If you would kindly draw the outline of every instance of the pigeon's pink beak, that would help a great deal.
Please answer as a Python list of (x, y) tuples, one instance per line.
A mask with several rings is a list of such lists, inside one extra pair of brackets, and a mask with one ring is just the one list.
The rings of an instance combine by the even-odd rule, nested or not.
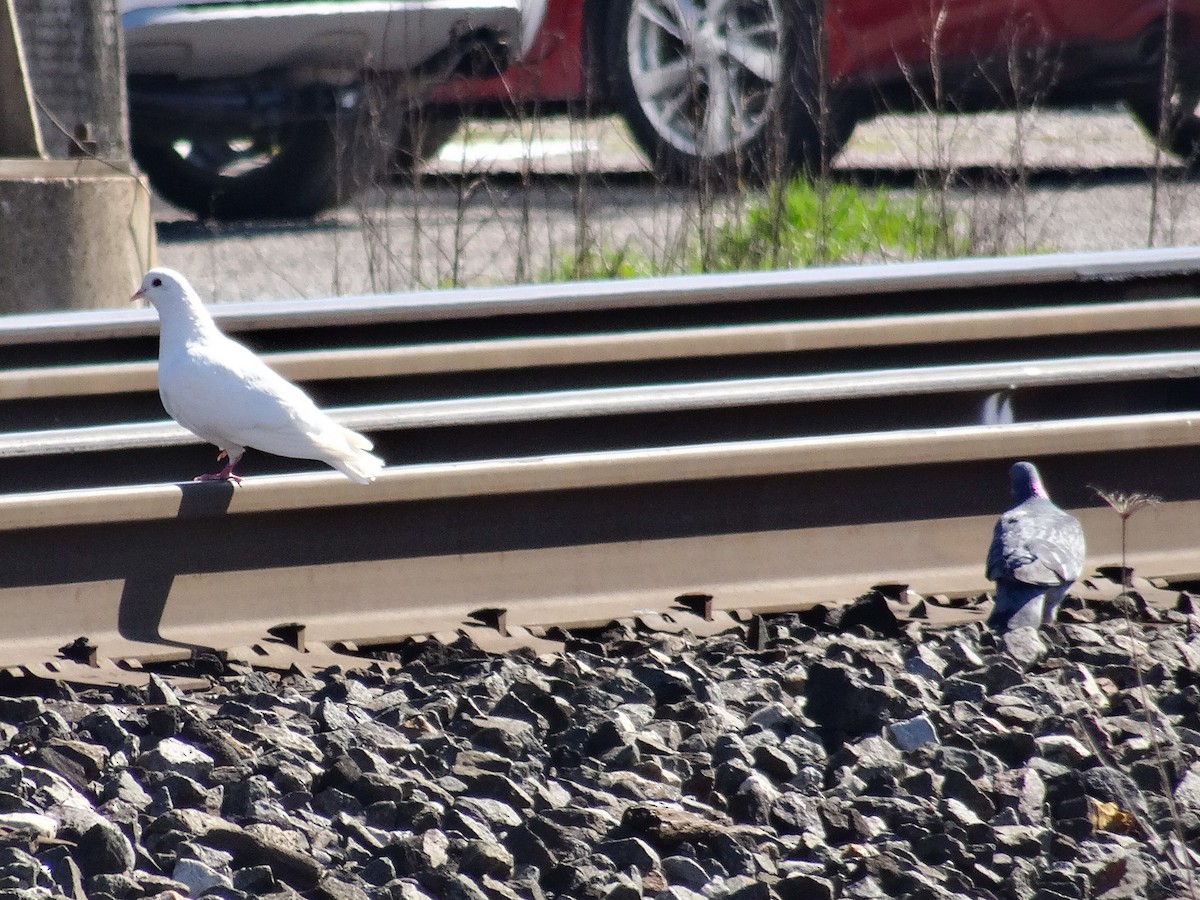
[(130, 298), (131, 303), (143, 298), (144, 294), (143, 290), (139, 289)]

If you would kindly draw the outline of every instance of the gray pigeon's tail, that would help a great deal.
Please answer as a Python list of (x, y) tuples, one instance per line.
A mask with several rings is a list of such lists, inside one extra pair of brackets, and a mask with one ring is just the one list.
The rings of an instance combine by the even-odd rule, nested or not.
[(1071, 584), (1039, 585), (1025, 583), (1011, 579), (999, 579), (997, 583), (993, 610), (987, 621), (988, 626), (999, 632), (1026, 626), (1036, 628), (1045, 623), (1055, 621), (1060, 606)]
[(981, 408), (980, 417), (980, 424), (989, 425), (998, 425), (1011, 424), (1015, 421), (1012, 406), (1012, 397), (1010, 391), (996, 391), (986, 397)]

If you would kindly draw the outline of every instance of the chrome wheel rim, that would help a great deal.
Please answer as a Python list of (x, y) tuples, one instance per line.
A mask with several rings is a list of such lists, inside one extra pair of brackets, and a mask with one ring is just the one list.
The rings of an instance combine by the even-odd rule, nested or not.
[(197, 170), (213, 176), (228, 177), (239, 177), (270, 165), (279, 154), (280, 148), (275, 142), (258, 137), (234, 138), (202, 137), (193, 139), (182, 138), (172, 141), (171, 148), (181, 161)]
[(739, 151), (761, 133), (777, 110), (784, 83), (783, 19), (779, 0), (633, 0), (627, 30), (627, 52), (633, 89), (644, 115), (661, 139), (680, 152), (709, 159)]

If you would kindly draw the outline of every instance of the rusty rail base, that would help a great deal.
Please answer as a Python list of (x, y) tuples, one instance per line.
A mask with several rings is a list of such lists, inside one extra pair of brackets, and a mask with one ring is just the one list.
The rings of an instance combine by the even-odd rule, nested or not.
[(1036, 459), (1055, 498), (1084, 519), (1092, 567), (1119, 561), (1120, 522), (1088, 486), (1156, 492), (1165, 502), (1139, 515), (1131, 530), (1131, 560), (1142, 574), (1190, 579), (1200, 576), (1200, 480), (1194, 463), (1200, 438), (1200, 416), (1176, 414), (567, 455), (389, 469), (374, 486), (357, 486), (334, 474), (263, 477), (242, 484), (167, 485), (0, 496), (0, 600), (6, 612), (0, 667), (44, 662), (82, 636), (96, 659), (166, 659), (203, 649), (253, 646), (279, 624), (299, 623), (310, 646), (377, 645), (412, 635), (457, 631), (482, 608), (503, 609), (510, 627), (597, 624), (638, 613), (669, 612), (680, 594), (710, 594), (717, 610), (795, 608), (807, 603), (853, 597), (880, 583), (904, 583), (923, 594), (983, 592), (983, 558), (996, 515), (1007, 505), (1007, 467), (1014, 458)]

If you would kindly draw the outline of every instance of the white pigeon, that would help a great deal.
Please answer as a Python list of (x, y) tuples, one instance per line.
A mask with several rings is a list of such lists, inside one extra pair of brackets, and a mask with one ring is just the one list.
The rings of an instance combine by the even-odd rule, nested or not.
[(150, 269), (132, 299), (146, 298), (157, 310), (160, 321), (158, 376), (160, 398), (168, 414), (184, 428), (219, 448), (218, 460), (227, 460), (221, 472), (198, 476), (195, 481), (241, 480), (233, 471), (248, 447), (282, 456), (323, 461), (359, 483), (372, 483), (386, 463), (371, 452), (372, 444), (368, 438), (336, 423), (301, 389), (272, 370), (249, 349), (223, 334), (184, 275), (167, 268)]

